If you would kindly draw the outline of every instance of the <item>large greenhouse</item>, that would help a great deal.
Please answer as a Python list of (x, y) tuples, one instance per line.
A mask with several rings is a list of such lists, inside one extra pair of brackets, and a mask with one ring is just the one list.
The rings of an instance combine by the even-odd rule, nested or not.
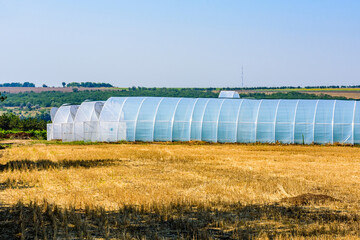
[(85, 102), (80, 105), (64, 105), (57, 109), (52, 110), (52, 123), (47, 125), (48, 140), (77, 141), (97, 141), (106, 142), (129, 141), (200, 141), (228, 143), (252, 143), (256, 142), (269, 143), (282, 142), (280, 143), (318, 144), (335, 143), (360, 144), (360, 105), (356, 101), (338, 100), (265, 100), (241, 99), (235, 94), (222, 93), (218, 98), (179, 98), (157, 97), (112, 97), (104, 102)]

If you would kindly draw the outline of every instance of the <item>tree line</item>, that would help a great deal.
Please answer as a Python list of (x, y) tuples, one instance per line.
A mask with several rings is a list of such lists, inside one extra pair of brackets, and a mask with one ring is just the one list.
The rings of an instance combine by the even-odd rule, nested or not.
[[(98, 100), (104, 101), (111, 97), (140, 96), (169, 97), (179, 97), (202, 98), (217, 98), (219, 93), (216, 91), (208, 89), (184, 88), (143, 88), (139, 87), (137, 88), (133, 88), (118, 90), (112, 90), (102, 91), (98, 90), (94, 91), (62, 92), (52, 91), (35, 93), (37, 92), (11, 93), (6, 93), (7, 100), (0, 103), (0, 107), (25, 107), (29, 109), (43, 107), (58, 107), (65, 103), (72, 104), (80, 104), (86, 100)], [(240, 97), (244, 98), (263, 99), (347, 99), (344, 97), (334, 97), (326, 94), (318, 95), (307, 93), (302, 93), (293, 91), (291, 92), (276, 92), (271, 94), (259, 93), (240, 93)]]
[[(78, 87), (95, 88), (106, 87), (110, 88), (108, 87), (112, 87), (114, 86), (108, 83), (104, 83), (88, 82), (72, 82), (67, 84), (66, 83), (66, 87)], [(62, 85), (64, 86), (64, 81)]]
[(35, 87), (35, 84), (34, 83), (26, 82), (22, 83), (18, 82), (13, 82), (9, 83), (6, 83), (0, 84), (0, 87)]
[(46, 126), (49, 119), (45, 117), (46, 113), (42, 116), (31, 117), (23, 118), (13, 113), (5, 113), (1, 115), (0, 116), (0, 129), (5, 130), (17, 130), (21, 131), (40, 130), (46, 130)]
[[(63, 87), (85, 87), (89, 88), (108, 87), (112, 87), (114, 86), (108, 83), (104, 83), (98, 82), (100, 83), (92, 82), (72, 82), (67, 84), (64, 82), (62, 82)], [(29, 82), (19, 83), (21, 82), (13, 82), (9, 83), (6, 83), (0, 84), (0, 87), (35, 87), (37, 86), (33, 83)], [(48, 85), (44, 84), (43, 83), (42, 87), (48, 87)]]
[[(7, 93), (5, 101), (0, 103), (0, 107), (11, 107), (28, 108), (28, 110), (38, 109), (41, 107), (58, 107), (65, 103), (74, 104), (80, 104), (86, 100), (106, 100), (110, 97), (141, 96), (168, 97), (181, 97), (204, 98), (217, 98), (219, 93), (211, 89), (179, 88), (148, 88), (134, 87), (136, 88), (131, 88), (119, 90), (99, 91), (100, 90), (92, 91), (66, 92), (59, 92), (55, 91), (49, 92), (41, 92)], [(21, 131), (38, 130), (46, 130), (46, 125), (50, 120), (50, 116), (48, 112), (43, 109), (41, 114), (37, 114), (35, 117), (26, 117), (19, 116), (13, 113), (6, 113), (0, 116), (0, 129), (5, 130), (17, 130)], [(260, 93), (252, 93), (240, 94), (240, 97), (244, 98), (263, 99), (347, 99), (344, 97), (334, 97), (325, 94), (319, 95), (290, 91), (292, 92), (278, 92), (270, 94)]]

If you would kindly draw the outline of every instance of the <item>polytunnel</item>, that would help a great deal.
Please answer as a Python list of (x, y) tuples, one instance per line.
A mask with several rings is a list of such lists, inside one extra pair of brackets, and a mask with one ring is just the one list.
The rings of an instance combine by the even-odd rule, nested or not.
[(98, 126), (99, 118), (104, 102), (102, 101), (84, 101), (79, 107), (76, 113), (74, 120), (74, 141), (98, 141)]
[[(97, 125), (97, 135), (92, 131), (91, 138), (85, 139), (91, 141), (99, 141), (114, 142), (123, 140), (128, 141), (191, 141), (195, 140), (213, 142), (227, 142), (252, 143), (256, 142), (271, 143), (277, 142), (307, 144), (316, 143), (320, 144), (333, 143), (360, 144), (360, 105), (356, 101), (338, 100), (262, 100), (227, 98), (178, 98), (144, 97), (111, 97), (104, 104), (98, 118), (93, 119), (92, 124)], [(56, 114), (55, 118), (61, 109), (61, 107)]]
[(53, 118), (52, 124), (48, 124), (47, 127), (47, 136), (48, 140), (56, 139), (60, 139), (64, 141), (72, 141), (74, 140), (73, 133), (73, 124), (75, 116), (79, 106), (77, 105), (69, 105), (65, 104), (61, 106), (61, 107), (57, 109)]
[(235, 91), (220, 91), (219, 98), (240, 98), (239, 93)]
[(276, 142), (289, 143), (302, 143), (309, 144), (314, 142), (319, 144), (336, 142), (353, 144), (360, 143), (360, 108), (356, 101), (332, 100), (260, 100), (242, 99), (170, 98), (147, 97), (114, 97), (106, 101), (99, 119), (99, 141), (185, 141), (198, 140), (212, 142), (238, 142), (242, 143), (263, 142), (272, 143)]

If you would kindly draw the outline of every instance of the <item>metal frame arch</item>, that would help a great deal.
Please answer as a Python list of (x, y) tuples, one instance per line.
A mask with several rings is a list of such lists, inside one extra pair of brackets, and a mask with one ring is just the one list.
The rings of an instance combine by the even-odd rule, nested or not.
[(313, 123), (313, 142), (315, 142), (315, 130), (316, 116), (318, 106), (319, 100), (317, 100), (317, 102), (315, 106), (314, 114)]
[(355, 142), (355, 119), (356, 105), (357, 101), (354, 101), (354, 108), (353, 113), (352, 128), (352, 143), (354, 146)]
[[(79, 107), (74, 117), (74, 121), (72, 126), (73, 135), (73, 139), (74, 141), (78, 140), (76, 135), (75, 133), (75, 129), (76, 129), (75, 125), (80, 125), (81, 123), (81, 135), (80, 139), (83, 140), (85, 139), (85, 124), (84, 126), (85, 121), (80, 121), (82, 122), (75, 121), (78, 117), (79, 119), (80, 114), (83, 114), (83, 116), (86, 115), (82, 107), (81, 109), (81, 105), (85, 102), (82, 102), (79, 106)], [(90, 115), (91, 116), (94, 111), (94, 107), (93, 109), (92, 107)], [(87, 119), (86, 119), (87, 121), (89, 120)]]
[(191, 137), (192, 123), (194, 110), (197, 103), (199, 99), (198, 97), (194, 103), (191, 114), (189, 121), (189, 126), (190, 124), (189, 129), (189, 141), (191, 141)]
[(216, 142), (218, 142), (218, 132), (219, 120), (221, 112), (222, 107), (224, 102), (225, 102), (226, 99), (223, 99), (220, 105), (219, 112), (217, 117), (216, 128), (216, 138), (215, 136)]
[(130, 97), (126, 97), (120, 109), (118, 117), (118, 121), (120, 121), (121, 115), (122, 109), (123, 111), (124, 105), (125, 105), (127, 101)]
[(205, 112), (207, 107), (210, 100), (211, 99), (208, 99), (204, 107), (203, 113), (201, 118), (201, 122), (200, 135), (200, 141), (202, 141), (202, 136), (203, 122)]
[(179, 99), (175, 107), (173, 115), (171, 121), (171, 141), (173, 141), (173, 132), (174, 120), (177, 109), (180, 102), (183, 98), (179, 98)]
[(241, 102), (239, 105), (238, 111), (237, 112), (237, 116), (236, 114), (237, 118), (236, 120), (235, 135), (235, 141), (237, 144), (238, 140), (238, 130), (239, 116), (241, 108), (242, 105), (245, 100), (243, 98)]
[(255, 144), (257, 141), (257, 135), (258, 121), (259, 112), (261, 107), (261, 105), (263, 101), (263, 99), (261, 99), (258, 107), (257, 114), (255, 121)]
[(120, 109), (117, 121), (118, 125), (117, 123), (117, 127), (116, 140), (119, 141), (119, 125), (121, 117), (122, 109), (123, 111), (124, 106), (126, 103), (129, 97), (126, 97), (123, 103), (122, 104), (121, 108)]
[(295, 108), (294, 116), (293, 127), (293, 135), (292, 142), (294, 145), (295, 141), (295, 135), (296, 119), (298, 107), (298, 103), (299, 105), (300, 100), (297, 100), (297, 102)]
[(161, 103), (164, 99), (164, 97), (162, 97), (157, 106), (154, 116), (153, 122), (152, 137), (152, 142), (154, 141), (155, 123), (159, 107)]
[(275, 111), (274, 122), (274, 143), (276, 143), (276, 128), (277, 118), (278, 110), (281, 100), (282, 99), (278, 100), (277, 106)]
[(137, 126), (138, 118), (140, 111), (140, 110), (142, 106), (144, 101), (150, 97), (144, 97), (141, 102), (138, 109), (136, 116), (134, 127), (134, 141), (136, 141), (136, 130)]
[(336, 100), (334, 100), (333, 108), (332, 119), (332, 138), (331, 142), (333, 145), (334, 141), (334, 122), (335, 112), (336, 104)]

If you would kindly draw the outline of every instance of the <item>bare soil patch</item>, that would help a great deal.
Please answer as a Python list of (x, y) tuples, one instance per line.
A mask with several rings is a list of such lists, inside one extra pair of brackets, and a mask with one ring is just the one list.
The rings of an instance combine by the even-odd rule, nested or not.
[(19, 132), (15, 133), (8, 133), (1, 137), (3, 137), (7, 139), (30, 139), (32, 136), (32, 134), (24, 132)]
[(284, 198), (280, 202), (287, 203), (294, 205), (308, 205), (313, 203), (314, 204), (323, 204), (327, 202), (340, 202), (340, 200), (327, 195), (322, 194), (318, 194), (306, 193), (307, 194), (302, 194), (294, 197), (290, 197)]

